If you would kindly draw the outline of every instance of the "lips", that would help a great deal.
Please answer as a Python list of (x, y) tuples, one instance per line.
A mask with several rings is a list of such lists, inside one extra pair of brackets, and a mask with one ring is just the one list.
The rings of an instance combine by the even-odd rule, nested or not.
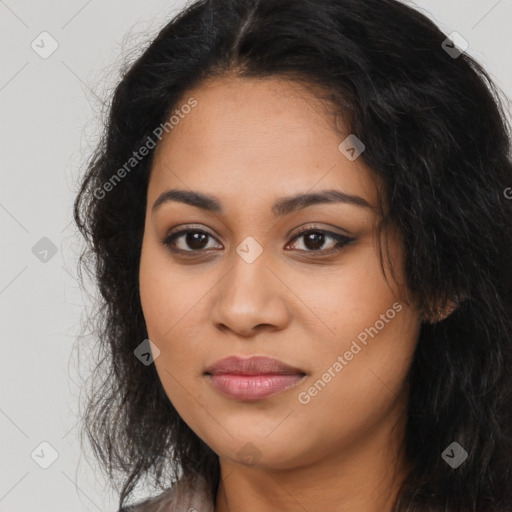
[(236, 356), (230, 356), (219, 361), (206, 369), (204, 374), (215, 389), (225, 396), (238, 400), (259, 400), (279, 393), (297, 385), (305, 376), (306, 372), (296, 367), (291, 366), (279, 360), (262, 356), (255, 356), (248, 358), (243, 358)]
[(276, 359), (263, 356), (254, 356), (247, 358), (243, 358), (236, 356), (231, 356), (220, 360), (205, 370), (205, 373), (214, 374), (225, 373), (247, 375), (276, 374), (283, 374), (287, 375), (298, 374), (306, 374), (301, 369), (288, 365), (283, 362)]

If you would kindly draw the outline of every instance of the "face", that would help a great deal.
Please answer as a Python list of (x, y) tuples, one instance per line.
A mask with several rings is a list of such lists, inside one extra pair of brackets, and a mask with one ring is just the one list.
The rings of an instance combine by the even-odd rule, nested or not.
[[(402, 266), (403, 250), (398, 232), (389, 231), (388, 246), (394, 272), (386, 278), (380, 264), (376, 230), (379, 220), (374, 176), (360, 158), (351, 159), (338, 146), (351, 132), (340, 133), (333, 127), (322, 103), (297, 84), (273, 77), (265, 80), (226, 78), (212, 80), (191, 91), (177, 108), (181, 113), (179, 120), (162, 140), (156, 152), (147, 193), (147, 207), (140, 267), (140, 293), (149, 339), (161, 350), (154, 363), (168, 397), (184, 421), (224, 460), (266, 468), (290, 468), (344, 453), (389, 430), (404, 407), (405, 380), (418, 336), (420, 321), (417, 311), (404, 301)], [(288, 375), (271, 366), (251, 366), (253, 375), (235, 375), (236, 371), (213, 375), (205, 373), (216, 362), (228, 356), (267, 356), (294, 368)], [(316, 194), (311, 200), (284, 201), (302, 194)], [(209, 201), (198, 202), (192, 193), (208, 195)], [(184, 191), (182, 195), (164, 194), (171, 190)], [(320, 194), (328, 190), (338, 192), (324, 197)]]

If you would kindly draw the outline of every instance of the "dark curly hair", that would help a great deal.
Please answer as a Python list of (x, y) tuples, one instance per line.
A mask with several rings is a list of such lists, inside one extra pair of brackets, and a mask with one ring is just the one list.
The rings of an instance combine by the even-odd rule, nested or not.
[[(234, 74), (240, 77), (262, 77), (274, 75), (290, 78), (320, 94), (321, 90), (367, 148), (361, 157), (385, 186), (383, 201), (387, 206), (383, 224), (396, 225), (404, 237), (406, 282), (427, 318), (433, 318), (451, 300), (459, 305), (444, 321), (424, 321), (410, 371), (405, 450), (410, 466), (393, 511), (503, 512), (512, 509), (512, 196), (511, 131), (499, 89), (482, 66), (464, 52), (447, 51), (445, 34), (422, 13), (396, 0), (199, 0), (187, 6), (170, 21), (123, 74), (113, 94), (103, 135), (88, 164), (74, 204), (74, 219), (87, 244), (78, 264), (93, 274), (101, 295), (92, 321), (100, 344), (93, 389), (84, 414), (84, 431), (113, 483), (122, 474), (121, 507), (144, 476), (159, 486), (181, 474), (201, 474), (215, 492), (219, 479), (218, 457), (183, 421), (164, 392), (154, 365), (144, 366), (134, 355), (134, 349), (148, 336), (139, 295), (138, 272), (144, 226), (147, 188), (154, 149), (126, 171), (126, 163), (170, 117), (182, 98), (208, 78)], [(470, 455), (455, 471), (441, 457), (441, 452), (456, 440)]]

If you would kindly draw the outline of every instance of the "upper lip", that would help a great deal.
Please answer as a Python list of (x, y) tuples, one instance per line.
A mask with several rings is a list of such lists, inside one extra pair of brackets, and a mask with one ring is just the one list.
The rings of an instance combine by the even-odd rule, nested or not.
[(229, 356), (218, 361), (204, 370), (206, 374), (215, 374), (224, 373), (250, 375), (271, 374), (301, 374), (305, 375), (304, 371), (298, 368), (289, 365), (277, 359), (271, 358), (264, 356), (253, 356), (246, 358), (238, 356)]

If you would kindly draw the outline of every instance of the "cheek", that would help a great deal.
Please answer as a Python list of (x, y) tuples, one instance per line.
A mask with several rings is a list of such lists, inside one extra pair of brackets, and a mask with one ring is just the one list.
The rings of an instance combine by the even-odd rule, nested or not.
[[(380, 425), (396, 406), (406, 407), (406, 377), (413, 357), (420, 326), (416, 314), (404, 307), (380, 330), (374, 331), (370, 330), (365, 344), (361, 343), (356, 337), (338, 338), (338, 345), (328, 353), (322, 354), (322, 360), (314, 375), (296, 394), (296, 423), (302, 432), (310, 432), (313, 438), (310, 446), (333, 447), (349, 446)], [(361, 323), (360, 331), (365, 333), (368, 327)], [(371, 327), (376, 323), (373, 319)]]
[(170, 259), (165, 252), (155, 247), (156, 242), (143, 242), (139, 274), (139, 282), (141, 303), (149, 339), (158, 346), (160, 353), (155, 360), (156, 369), (165, 391), (174, 406), (182, 413), (191, 405), (191, 396), (196, 397), (198, 380), (210, 356), (208, 343), (205, 343), (206, 334), (204, 330), (208, 321), (207, 308), (201, 307), (201, 301), (207, 300), (206, 293), (216, 282), (205, 271), (203, 276), (191, 277), (192, 267), (185, 271), (173, 267)]
[[(339, 265), (327, 268), (321, 272), (316, 271), (313, 276), (296, 274), (288, 279), (293, 283), (294, 292), (303, 304), (300, 311), (304, 320), (303, 326), (310, 330), (310, 334), (316, 337), (315, 345), (326, 354), (331, 354), (345, 349), (345, 345), (358, 336), (364, 329), (374, 325), (390, 309), (395, 302), (402, 302), (396, 290), (389, 285), (382, 272), (378, 256), (372, 245), (368, 245), (349, 254), (341, 260)], [(394, 316), (395, 311), (393, 309), (388, 316)]]
[[(155, 290), (153, 286), (148, 286), (145, 291), (147, 294), (143, 302), (144, 313), (149, 339), (158, 346), (160, 353), (154, 362), (158, 377), (169, 400), (187, 424), (194, 425), (198, 424), (197, 415), (198, 403), (204, 403), (201, 394), (201, 389), (198, 385), (199, 377), (198, 372), (204, 367), (197, 362), (202, 355), (202, 351), (197, 345), (197, 340), (201, 337), (196, 333), (184, 334), (185, 320), (179, 321), (180, 317), (169, 313), (178, 311), (183, 304), (165, 294), (159, 293), (160, 287)], [(149, 293), (153, 289), (155, 293)]]
[[(401, 298), (392, 280), (386, 281), (376, 251), (359, 251), (356, 257), (345, 260), (346, 268), (337, 268), (336, 275), (326, 276), (317, 281), (317, 287), (308, 287), (309, 282), (303, 282), (300, 292), (306, 295), (324, 324), (318, 335), (314, 349), (312, 377), (296, 393), (297, 411), (307, 430), (316, 431), (320, 438), (332, 436), (329, 428), (334, 427), (338, 435), (343, 432), (350, 438), (359, 429), (364, 429), (377, 422), (395, 402), (404, 389), (404, 382), (411, 363), (421, 323), (417, 312), (409, 308)], [(329, 417), (326, 428), (319, 428), (315, 418), (324, 418), (327, 413)]]
[[(190, 266), (184, 270), (173, 263), (166, 251), (156, 247), (157, 241), (150, 241), (143, 244), (140, 263), (139, 280), (141, 304), (149, 335), (166, 344), (171, 344), (178, 331), (182, 334), (183, 329), (191, 315), (197, 315), (201, 310), (200, 303), (204, 298), (206, 291), (214, 285), (215, 281), (208, 277), (208, 272), (203, 272), (203, 276), (197, 275), (198, 271)], [(199, 326), (199, 319), (195, 318), (195, 324)], [(195, 340), (194, 336), (188, 339)]]

